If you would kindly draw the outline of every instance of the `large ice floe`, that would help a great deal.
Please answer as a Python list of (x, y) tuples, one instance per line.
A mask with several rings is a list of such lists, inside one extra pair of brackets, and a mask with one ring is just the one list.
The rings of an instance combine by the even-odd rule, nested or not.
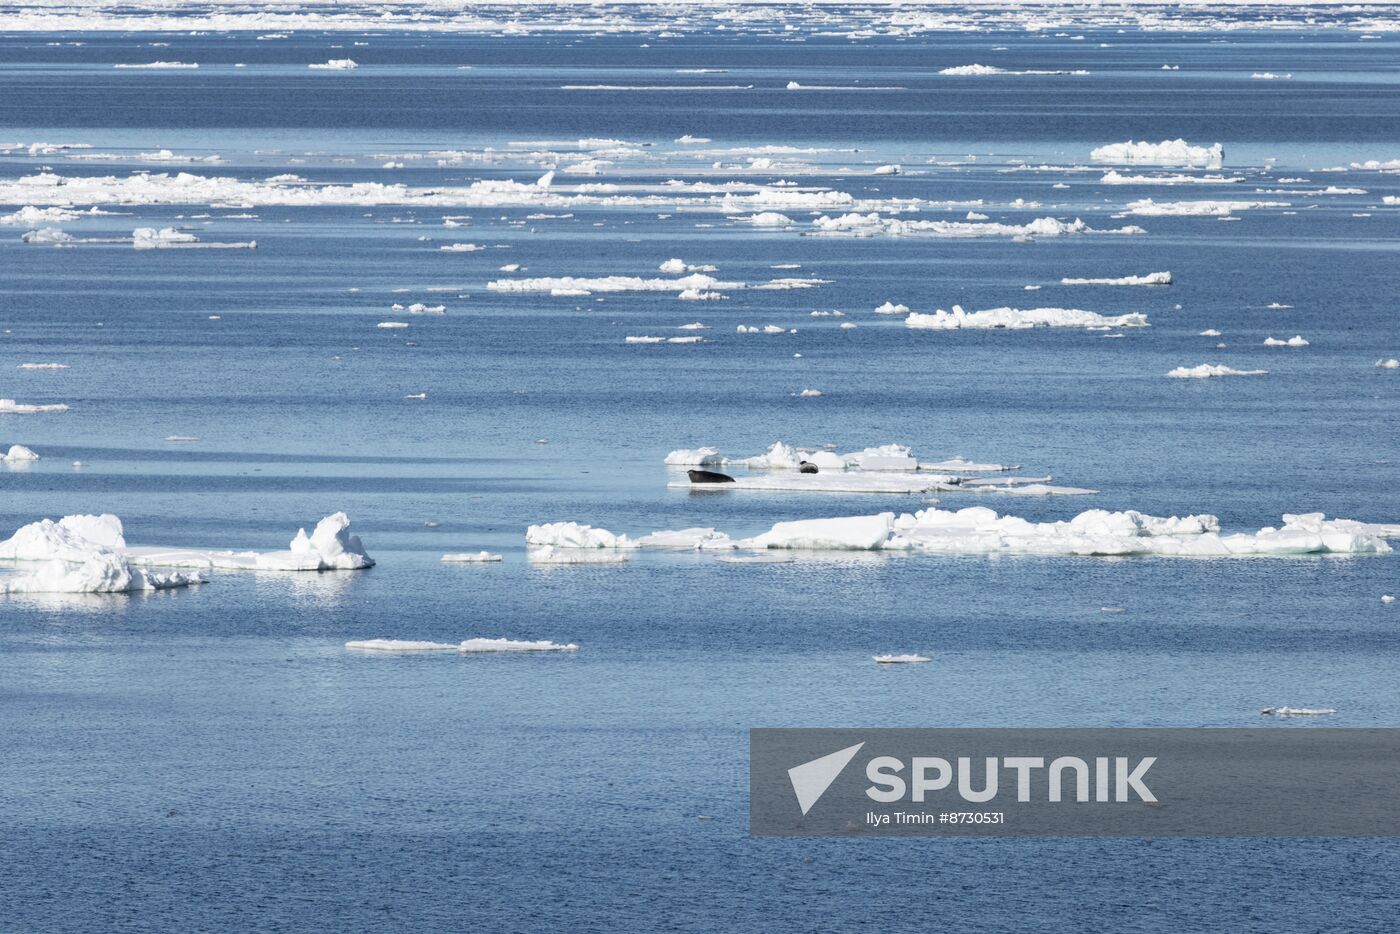
[(302, 528), (284, 552), (252, 552), (128, 546), (120, 518), (110, 514), (66, 516), (56, 522), (47, 518), (24, 526), (0, 544), (0, 562), (24, 563), (23, 573), (0, 576), (0, 593), (37, 592), (121, 592), (178, 587), (205, 581), (199, 573), (155, 573), (145, 568), (174, 568), (198, 571), (216, 569), (288, 571), (346, 570), (368, 568), (374, 564), (358, 538), (348, 532), (350, 522), (343, 512), (323, 518), (309, 536)]
[(545, 640), (526, 641), (503, 638), (471, 638), (458, 643), (448, 643), (428, 641), (376, 638), (363, 640), (353, 640), (345, 643), (345, 648), (352, 650), (390, 653), (452, 651), (464, 654), (491, 654), (545, 652), (577, 652), (578, 644), (560, 644)]
[(1149, 327), (1146, 314), (1103, 315), (1080, 309), (1049, 308), (1019, 309), (1004, 307), (972, 312), (967, 312), (959, 305), (954, 305), (951, 312), (939, 309), (932, 313), (911, 313), (904, 320), (907, 328), (936, 330), (985, 329), (1026, 329), (1040, 327), (1074, 328)]
[(908, 220), (872, 214), (848, 213), (834, 217), (823, 215), (812, 221), (812, 229), (806, 232), (807, 236), (871, 237), (876, 236), (922, 236), (948, 238), (963, 238), (1003, 237), (1017, 239), (1030, 239), (1092, 234), (1133, 235), (1146, 233), (1143, 228), (1135, 226), (1106, 229), (1093, 228), (1077, 217), (1074, 221), (1063, 221), (1050, 217), (1043, 217), (1021, 224), (986, 222), (930, 220)]
[(1192, 145), (1181, 138), (1154, 143), (1146, 141), (1130, 141), (1102, 146), (1091, 151), (1090, 156), (1096, 162), (1130, 164), (1152, 164), (1186, 166), (1203, 166), (1218, 165), (1223, 159), (1224, 154), (1223, 145), (1219, 143), (1209, 146)]
[(1288, 208), (1291, 204), (1286, 202), (1231, 200), (1213, 200), (1157, 202), (1149, 198), (1129, 203), (1125, 209), (1127, 213), (1140, 216), (1213, 216), (1220, 217), (1229, 216), (1241, 211), (1270, 208)]
[[(738, 468), (758, 473), (736, 475), (721, 483), (674, 480), (668, 483), (670, 487), (719, 492), (738, 490), (781, 492), (904, 494), (939, 492), (998, 493), (1017, 495), (1085, 495), (1098, 492), (1090, 489), (1052, 485), (1050, 476), (988, 478), (969, 475), (1010, 471), (1019, 468), (997, 464), (979, 464), (959, 458), (935, 462), (920, 461), (906, 445), (888, 444), (846, 453), (826, 449), (795, 447), (779, 440), (760, 456), (730, 458), (711, 447), (672, 450), (664, 460), (669, 467)], [(568, 545), (551, 537), (549, 544)]]
[[(732, 539), (710, 528), (657, 533), (636, 539), (584, 526), (591, 534), (580, 536), (571, 530), (566, 539), (592, 541), (594, 550), (632, 550), (649, 547), (682, 547), (680, 539), (689, 535), (689, 547), (701, 549), (784, 550), (852, 550), (957, 555), (1148, 556), (1214, 558), (1324, 554), (1351, 555), (1387, 555), (1392, 549), (1385, 539), (1400, 536), (1400, 524), (1375, 524), (1327, 518), (1322, 514), (1284, 515), (1282, 527), (1267, 527), (1252, 533), (1223, 534), (1216, 516), (1155, 517), (1134, 511), (1087, 510), (1066, 521), (1035, 522), (982, 507), (972, 507), (954, 511), (930, 508), (911, 513), (893, 513), (778, 522), (768, 531), (748, 539)], [(560, 533), (573, 523), (556, 523), (548, 528)], [(530, 532), (539, 541), (541, 526), (532, 526)]]

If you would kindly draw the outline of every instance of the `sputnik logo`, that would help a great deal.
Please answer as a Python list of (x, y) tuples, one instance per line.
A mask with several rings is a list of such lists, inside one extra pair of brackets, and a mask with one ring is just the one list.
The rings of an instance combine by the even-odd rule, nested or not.
[(807, 815), (862, 747), (863, 742), (796, 766), (787, 771), (803, 816)]

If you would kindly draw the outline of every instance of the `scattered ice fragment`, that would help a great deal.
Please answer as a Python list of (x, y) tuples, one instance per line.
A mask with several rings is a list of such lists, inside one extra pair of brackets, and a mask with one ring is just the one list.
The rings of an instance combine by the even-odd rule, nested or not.
[(5, 454), (0, 459), (8, 463), (26, 463), (36, 461), (40, 459), (39, 455), (31, 449), (21, 444), (13, 444)]
[(803, 388), (797, 395), (800, 397), (804, 397), (808, 398), (813, 397), (819, 397), (823, 395), (822, 391), (808, 388)]
[(909, 664), (926, 663), (931, 661), (930, 657), (914, 654), (889, 654), (873, 656), (873, 660), (878, 664)]
[(907, 305), (899, 304), (895, 304), (887, 301), (873, 310), (877, 314), (902, 315), (908, 314), (910, 310)]
[(352, 70), (358, 67), (357, 63), (353, 60), (348, 58), (342, 59), (331, 59), (324, 63), (307, 65), (310, 70)]
[(1299, 348), (1309, 346), (1309, 342), (1300, 335), (1295, 336), (1286, 340), (1280, 339), (1276, 339), (1271, 336), (1266, 338), (1264, 342), (1264, 346), (1275, 346), (1279, 347), (1283, 346)]
[(1335, 715), (1338, 711), (1333, 708), (1297, 708), (1286, 706), (1268, 707), (1261, 709), (1261, 715), (1286, 716), (1322, 716)]
[(1400, 359), (1392, 358), (1387, 359), (1376, 360), (1375, 367), (1386, 369), (1400, 369)]

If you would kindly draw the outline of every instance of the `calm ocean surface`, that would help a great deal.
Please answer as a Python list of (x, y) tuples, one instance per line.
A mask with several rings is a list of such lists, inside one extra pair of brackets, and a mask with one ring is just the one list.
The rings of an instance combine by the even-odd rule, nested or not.
[[(1264, 705), (1332, 706), (1324, 726), (1400, 724), (1396, 557), (1206, 560), (800, 554), (778, 565), (723, 564), (709, 553), (642, 552), (626, 565), (533, 567), (524, 557), (527, 524), (571, 519), (630, 534), (712, 525), (737, 536), (786, 519), (914, 510), (921, 497), (726, 492), (666, 488), (668, 450), (706, 444), (756, 455), (776, 440), (853, 450), (892, 441), (1101, 491), (1085, 498), (945, 494), (943, 506), (982, 505), (1043, 522), (1091, 509), (1214, 514), (1233, 531), (1312, 511), (1362, 520), (1400, 521), (1400, 174), (1349, 164), (1400, 159), (1400, 38), (1360, 39), (1354, 30), (805, 37), (751, 31), (467, 37), (416, 33), (8, 33), (0, 16), (0, 187), (44, 168), (68, 178), (144, 171), (255, 180), (290, 172), (322, 185), (462, 187), (480, 178), (619, 186), (571, 207), (78, 201), (111, 212), (74, 221), (0, 227), (0, 397), (71, 405), (65, 414), (0, 415), (0, 448), (23, 442), (44, 456), (28, 469), (0, 469), (0, 538), (27, 521), (79, 512), (115, 512), (137, 544), (276, 550), (300, 527), (343, 509), (379, 565), (364, 573), (216, 573), (201, 587), (150, 595), (0, 597), (0, 930), (1281, 931), (1393, 930), (1400, 848), (1388, 841), (754, 840), (747, 835), (747, 731), (752, 726), (1258, 726)], [(900, 216), (962, 220), (969, 209), (1019, 225), (1044, 215), (1147, 235), (1008, 239), (806, 237), (731, 219), (773, 209), (807, 227), (811, 207), (708, 210), (627, 201), (670, 180), (715, 183), (790, 180), (860, 198), (984, 203)], [(826, 279), (812, 289), (729, 290), (725, 301), (679, 302), (672, 291), (584, 295), (492, 291), (506, 263), (518, 276), (654, 276), (667, 258), (715, 265), (721, 280)], [(1100, 331), (911, 331), (876, 305), (1146, 312), (1152, 327), (1107, 340)], [(1223, 145), (1229, 185), (1104, 185), (1089, 152), (1105, 143), (1182, 138)], [(346, 652), (346, 639), (479, 637), (578, 642), (577, 655), (540, 657), (378, 656)], [(133, 250), (129, 243), (41, 247), (20, 234), (48, 226), (84, 239), (187, 226), (206, 242), (257, 241), (257, 250)], [(1130, 200), (1286, 201), (1217, 217), (1115, 217)], [(1170, 288), (1062, 286), (1060, 277), (1172, 272)], [(1267, 376), (1192, 381), (1164, 377), (1203, 362), (1269, 371)], [(949, 77), (938, 70), (973, 63), (1089, 74)], [(706, 344), (625, 344), (704, 321)], [(440, 563), (443, 552), (492, 550), (505, 562), (468, 567)], [(585, 153), (605, 164), (582, 176), (540, 152)], [(877, 652), (922, 651), (932, 664), (882, 670)], [(564, 90), (565, 85), (742, 87), (742, 90)], [(392, 303), (446, 304), (445, 315), (399, 315)], [(307, 63), (352, 57), (354, 72), (308, 71)], [(200, 69), (113, 69), (113, 64), (183, 61)], [(797, 334), (737, 335), (735, 326), (777, 324)], [(147, 156), (221, 156), (218, 164), (154, 161)], [(1302, 333), (1304, 350), (1262, 345)]]

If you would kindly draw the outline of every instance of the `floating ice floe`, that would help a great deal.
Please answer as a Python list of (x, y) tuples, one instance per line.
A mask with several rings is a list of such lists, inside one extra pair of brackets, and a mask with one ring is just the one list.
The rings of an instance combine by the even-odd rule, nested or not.
[(1214, 328), (1201, 331), (1198, 336), (1213, 337), (1220, 337), (1222, 332)]
[(882, 665), (889, 664), (912, 664), (927, 663), (931, 661), (930, 657), (914, 654), (888, 654), (886, 655), (877, 655), (872, 657), (875, 662)]
[(1109, 316), (1079, 309), (1041, 308), (1023, 310), (1005, 307), (967, 313), (960, 305), (954, 305), (951, 312), (940, 309), (932, 313), (911, 313), (905, 319), (905, 326), (914, 329), (945, 330), (974, 329), (1026, 329), (1038, 327), (1077, 328), (1110, 327), (1149, 327), (1146, 314), (1137, 313)]
[(380, 329), (404, 329), (409, 327), (408, 322), (388, 321), (376, 323), (376, 327)]
[(354, 60), (347, 58), (343, 59), (331, 59), (324, 63), (317, 63), (309, 64), (308, 68), (312, 70), (334, 70), (339, 71), (356, 69), (358, 65)]
[(40, 460), (40, 455), (24, 445), (14, 443), (4, 455), (0, 456), (0, 460), (10, 464), (31, 463)]
[(1028, 239), (1080, 235), (1136, 235), (1146, 233), (1142, 227), (1129, 226), (1113, 229), (1096, 229), (1077, 218), (1070, 223), (1049, 217), (1042, 217), (1021, 225), (987, 222), (924, 220), (906, 220), (874, 214), (849, 213), (834, 217), (823, 215), (812, 221), (812, 228), (806, 236), (838, 236), (861, 237), (884, 236), (924, 236), (950, 238), (1006, 237)]
[(1232, 184), (1244, 181), (1242, 176), (1226, 176), (1217, 174), (1197, 175), (1190, 175), (1178, 173), (1162, 175), (1126, 175), (1114, 170), (1108, 170), (1100, 180), (1100, 184), (1111, 185), (1181, 185), (1204, 184)]
[(625, 336), (625, 344), (697, 344), (705, 341), (701, 336), (687, 336), (669, 337), (640, 335), (642, 336)]
[(459, 652), (477, 654), (535, 652), (576, 652), (580, 647), (576, 644), (558, 644), (547, 640), (525, 641), (512, 640), (504, 638), (491, 639), (487, 638), (473, 638), (461, 642), (457, 647)]
[(405, 640), (378, 638), (374, 639), (347, 641), (344, 648), (359, 651), (402, 652), (449, 651), (458, 650), (458, 644), (416, 640)]
[(1286, 706), (1268, 707), (1260, 709), (1261, 714), (1267, 716), (1326, 716), (1335, 715), (1338, 711), (1333, 708), (1298, 708)]
[(494, 563), (503, 561), (502, 555), (483, 550), (475, 553), (449, 553), (442, 555), (440, 562), (445, 563)]
[(1264, 370), (1239, 370), (1223, 365), (1200, 364), (1194, 367), (1177, 367), (1167, 373), (1169, 378), (1194, 378), (1198, 379), (1218, 377), (1237, 376), (1266, 375), (1268, 371)]
[(25, 206), (14, 212), (6, 215), (0, 215), (0, 225), (26, 226), (37, 227), (43, 224), (63, 223), (80, 219), (83, 215), (79, 212), (60, 207), (39, 208), (32, 206)]
[[(202, 582), (198, 575), (147, 574), (140, 568), (225, 569), (293, 571), (346, 570), (368, 568), (374, 564), (358, 538), (348, 533), (349, 519), (341, 512), (322, 519), (310, 536), (301, 529), (286, 552), (242, 552), (130, 546), (125, 541), (121, 520), (111, 514), (67, 516), (56, 522), (46, 519), (21, 527), (12, 537), (0, 543), (0, 561), (47, 562), (47, 566), (35, 572), (43, 577), (42, 585), (51, 591), (62, 586), (70, 592), (140, 590)], [(28, 590), (40, 586), (31, 581)]]
[[(929, 508), (914, 513), (869, 515), (779, 522), (766, 532), (748, 539), (731, 539), (709, 529), (702, 548), (753, 550), (846, 550), (911, 552), (960, 555), (1157, 556), (1211, 558), (1321, 554), (1389, 554), (1392, 548), (1384, 538), (1400, 536), (1400, 524), (1386, 525), (1327, 519), (1321, 514), (1285, 515), (1282, 528), (1265, 528), (1253, 533), (1221, 534), (1217, 517), (1208, 515), (1162, 518), (1131, 511), (1090, 510), (1067, 521), (1034, 523), (1016, 516), (1002, 516), (983, 506), (952, 511)], [(644, 547), (643, 542), (584, 526), (596, 540), (608, 540), (614, 544), (560, 549), (577, 553), (613, 553)], [(674, 533), (658, 532), (652, 535), (660, 540)]]
[(1172, 277), (1169, 271), (1151, 273), (1144, 275), (1134, 275), (1117, 278), (1063, 278), (1059, 281), (1064, 285), (1097, 285), (1120, 286), (1154, 286), (1171, 285)]
[(1090, 158), (1099, 162), (1126, 164), (1153, 164), (1194, 166), (1199, 165), (1216, 165), (1223, 161), (1223, 145), (1219, 143), (1209, 146), (1194, 146), (1179, 138), (1155, 143), (1144, 141), (1130, 141), (1102, 146), (1091, 150)]
[(23, 370), (62, 370), (70, 368), (70, 365), (57, 363), (35, 363), (31, 362), (18, 364), (16, 368)]
[(516, 293), (535, 292), (549, 292), (555, 295), (581, 296), (599, 292), (610, 293), (619, 292), (666, 291), (681, 292), (687, 290), (702, 292), (724, 289), (742, 289), (746, 285), (741, 282), (725, 282), (707, 274), (697, 273), (676, 279), (646, 278), (630, 276), (614, 276), (593, 278), (577, 277), (552, 277), (521, 279), (502, 279), (489, 281), (487, 286), (491, 291)]
[(1309, 342), (1300, 335), (1296, 335), (1293, 337), (1285, 340), (1268, 337), (1263, 342), (1264, 346), (1281, 347), (1285, 346), (1299, 348), (1309, 346)]
[(256, 241), (238, 242), (210, 242), (200, 241), (194, 234), (171, 227), (166, 227), (160, 229), (146, 227), (135, 229), (132, 234), (132, 245), (137, 250), (171, 248), (251, 249), (256, 248)]
[(112, 65), (116, 69), (195, 69), (199, 67), (198, 63), (187, 63), (176, 61), (154, 61), (147, 63), (120, 63)]
[(1086, 70), (1049, 70), (1041, 69), (1019, 70), (1011, 70), (979, 64), (969, 64), (971, 65), (955, 66), (942, 69), (937, 74), (948, 76), (985, 76), (1006, 75), (1029, 76), (1051, 76), (1064, 75), (1083, 76), (1091, 73)]
[(878, 165), (871, 173), (877, 176), (891, 176), (901, 174), (901, 166), (894, 164)]
[(1241, 211), (1272, 208), (1289, 208), (1291, 203), (1270, 201), (1214, 200), (1163, 202), (1156, 202), (1150, 198), (1129, 203), (1125, 209), (1127, 213), (1140, 216), (1229, 216)]
[(12, 399), (0, 398), (0, 414), (26, 414), (59, 413), (69, 412), (70, 407), (66, 404), (32, 404), (20, 403)]
[(761, 212), (750, 215), (734, 218), (737, 220), (758, 227), (787, 227), (795, 225), (795, 220), (781, 213), (771, 212)]
[(905, 315), (909, 313), (910, 309), (906, 305), (900, 304), (895, 304), (887, 301), (874, 309), (874, 314), (891, 315)]
[(1387, 359), (1380, 359), (1375, 362), (1375, 367), (1385, 369), (1400, 369), (1400, 359), (1392, 358)]

